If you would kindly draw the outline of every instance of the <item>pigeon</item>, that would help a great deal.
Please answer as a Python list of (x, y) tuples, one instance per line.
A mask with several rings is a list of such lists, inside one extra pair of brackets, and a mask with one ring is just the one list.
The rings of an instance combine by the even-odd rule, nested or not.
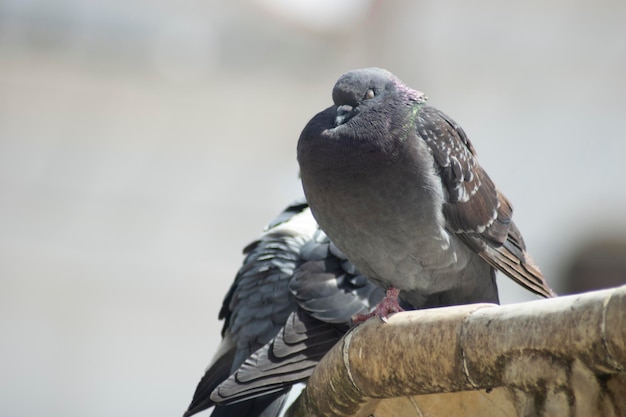
[[(305, 201), (299, 200), (289, 206), (267, 226), (264, 233), (244, 249), (245, 260), (225, 298), (218, 317), (224, 320), (222, 340), (212, 361), (198, 385), (184, 417), (188, 417), (214, 406), (211, 417), (277, 417), (285, 405), (285, 399), (294, 383), (306, 380), (321, 357), (348, 331), (351, 316), (368, 313), (384, 296), (384, 292), (357, 271), (319, 229)], [(256, 366), (259, 355), (264, 358), (271, 352), (274, 359), (279, 358), (280, 366), (272, 366), (272, 372), (265, 374), (263, 365)], [(239, 368), (256, 374), (253, 378), (247, 377), (233, 385), (225, 382), (230, 375), (238, 376)], [(219, 405), (209, 395), (216, 390), (215, 400), (230, 399)]]
[[(521, 234), (512, 220), (513, 207), (478, 163), (475, 149), (462, 128), (446, 114), (428, 105), (424, 93), (411, 89), (390, 72), (379, 68), (366, 68), (347, 72), (338, 79), (332, 91), (333, 104), (313, 117), (303, 129), (297, 144), (297, 155), (304, 192), (314, 217), (333, 243), (365, 276), (388, 291), (388, 299), (398, 295), (409, 304), (432, 307), (480, 302), (499, 302), (494, 271), (500, 271), (527, 289), (546, 298), (555, 295), (528, 254)], [(386, 298), (385, 308), (376, 312), (381, 317), (386, 317), (391, 304)]]
[[(385, 69), (371, 68), (344, 73), (333, 88), (333, 105), (316, 115), (305, 127), (297, 144), (302, 183), (308, 201), (292, 205), (269, 226), (263, 236), (246, 249), (248, 256), (225, 300), (220, 317), (225, 319), (222, 346), (198, 387), (185, 417), (215, 405), (214, 415), (249, 416), (275, 416), (283, 409), (285, 396), (293, 384), (306, 380), (325, 353), (349, 330), (352, 316), (369, 312), (378, 303), (376, 315), (384, 319), (389, 312), (481, 302), (500, 303), (494, 274), (499, 270), (532, 292), (548, 298), (555, 295), (527, 253), (522, 236), (512, 220), (512, 206), (478, 164), (474, 148), (460, 126), (442, 112), (425, 104), (425, 94), (410, 89)], [(268, 315), (272, 305), (247, 302), (272, 288), (280, 295), (272, 298), (273, 307), (283, 312), (279, 317)], [(292, 229), (297, 222), (307, 223), (306, 234)], [(253, 343), (240, 341), (249, 340), (248, 331), (256, 335)]]

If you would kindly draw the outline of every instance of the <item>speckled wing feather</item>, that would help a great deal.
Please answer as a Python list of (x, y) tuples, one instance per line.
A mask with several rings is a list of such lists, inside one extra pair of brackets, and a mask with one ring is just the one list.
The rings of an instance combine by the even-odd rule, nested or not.
[(355, 269), (320, 230), (312, 240), (304, 246), (302, 251), (303, 263), (298, 267), (290, 284), (290, 288), (298, 304), (298, 309), (291, 314), (286, 324), (275, 339), (254, 354), (226, 381), (213, 392), (211, 398), (218, 403), (229, 404), (278, 391), (308, 378), (319, 361), (328, 351), (349, 330), (347, 324), (353, 315), (367, 312), (384, 297), (383, 290), (371, 283)]
[(439, 110), (429, 106), (424, 106), (419, 109), (415, 120), (417, 133), (429, 146), (440, 173), (447, 200), (444, 205), (443, 210), (448, 229), (453, 232), (488, 263), (508, 276), (527, 289), (545, 297), (550, 297), (554, 294), (545, 281), (541, 273), (527, 254), (523, 240), (519, 231), (512, 221), (512, 206), (503, 194), (499, 192), (490, 178), (477, 162), (475, 150), (461, 127)]
[[(219, 316), (224, 322), (222, 333), (223, 338), (217, 353), (197, 387), (190, 405), (184, 416), (189, 416), (215, 405), (209, 398), (211, 392), (246, 360), (255, 351), (273, 339), (286, 322), (287, 318), (296, 308), (296, 303), (289, 290), (288, 286), (296, 267), (300, 262), (300, 251), (305, 242), (309, 241), (317, 227), (307, 208), (306, 202), (300, 201), (290, 206), (272, 222), (262, 236), (244, 249), (245, 260), (224, 300)], [(216, 407), (212, 416), (275, 416), (282, 407), (284, 391), (235, 407)]]

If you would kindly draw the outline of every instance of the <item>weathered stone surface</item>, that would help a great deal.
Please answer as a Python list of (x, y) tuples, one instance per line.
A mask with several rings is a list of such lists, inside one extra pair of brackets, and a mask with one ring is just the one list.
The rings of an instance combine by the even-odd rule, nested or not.
[(395, 314), (386, 324), (372, 319), (350, 333), (320, 362), (307, 388), (288, 412), (288, 416), (335, 416), (339, 417), (358, 416), (456, 417), (535, 416), (543, 417), (626, 416), (626, 287), (507, 306), (471, 305)]

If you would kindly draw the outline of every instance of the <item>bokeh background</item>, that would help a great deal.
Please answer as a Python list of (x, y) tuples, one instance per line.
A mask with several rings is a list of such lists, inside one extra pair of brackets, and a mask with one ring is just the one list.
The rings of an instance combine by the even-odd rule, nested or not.
[[(150, 0), (2, 0), (0, 12), (0, 415), (16, 417), (178, 416), (186, 408), (196, 384), (219, 341), (217, 311), (242, 259), (241, 250), (283, 206), (301, 194), (294, 151), (299, 131), (313, 114), (329, 105), (332, 86), (342, 72), (364, 66), (383, 66), (430, 97), (430, 102), (460, 122), (478, 150), (481, 162), (516, 207), (515, 217), (535, 258), (556, 290), (566, 291), (572, 271), (587, 271), (586, 282), (601, 286), (598, 271), (610, 264), (614, 281), (625, 282), (626, 191), (624, 168), (626, 117), (626, 1), (532, 0), (524, 2), (473, 1), (261, 0), (242, 2)], [(534, 299), (530, 294), (502, 280), (503, 302)], [(570, 266), (584, 258), (587, 269)]]

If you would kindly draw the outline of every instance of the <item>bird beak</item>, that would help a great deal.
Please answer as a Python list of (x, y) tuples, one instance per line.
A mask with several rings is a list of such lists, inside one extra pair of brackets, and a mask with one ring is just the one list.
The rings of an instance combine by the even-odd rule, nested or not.
[(342, 105), (337, 107), (337, 111), (335, 121), (335, 125), (336, 127), (341, 125), (345, 123), (352, 117), (353, 107), (349, 105)]

